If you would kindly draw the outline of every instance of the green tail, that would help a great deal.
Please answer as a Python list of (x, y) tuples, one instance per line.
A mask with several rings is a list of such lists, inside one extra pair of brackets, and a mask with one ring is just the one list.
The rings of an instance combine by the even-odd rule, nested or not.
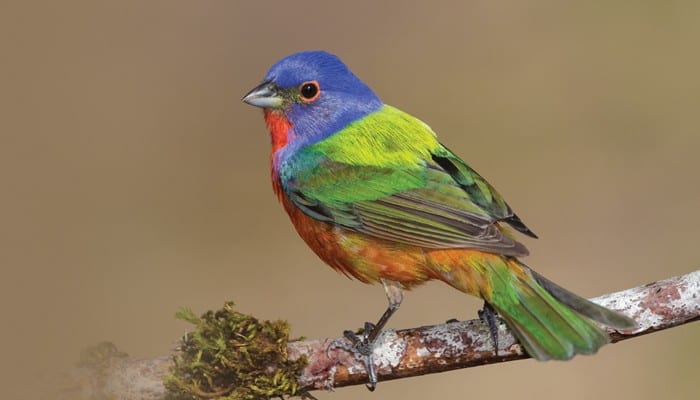
[(609, 335), (596, 322), (617, 329), (631, 329), (637, 325), (633, 320), (621, 314), (598, 305), (564, 289), (543, 277), (515, 259), (509, 259), (502, 265), (489, 265), (493, 293), (487, 301), (495, 308), (531, 357), (541, 360), (567, 360), (578, 354), (592, 354), (609, 341)]

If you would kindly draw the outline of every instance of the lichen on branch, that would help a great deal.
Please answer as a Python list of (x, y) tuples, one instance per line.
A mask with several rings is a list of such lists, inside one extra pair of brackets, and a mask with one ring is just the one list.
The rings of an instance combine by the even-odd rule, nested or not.
[[(58, 400), (117, 398), (124, 400), (220, 399), (258, 399), (285, 396), (366, 383), (367, 376), (362, 362), (348, 352), (338, 349), (328, 352), (328, 346), (342, 338), (288, 341), (289, 325), (283, 321), (261, 321), (233, 310), (233, 303), (226, 303), (222, 310), (206, 313), (200, 317), (185, 309), (177, 314), (195, 326), (194, 331), (183, 337), (180, 352), (177, 356), (146, 359), (130, 358), (110, 344), (99, 346), (85, 356), (79, 367), (67, 371), (68, 379), (59, 393), (51, 397)], [(381, 381), (527, 358), (516, 340), (504, 327), (499, 333), (497, 346), (492, 342), (488, 327), (482, 321), (473, 320), (394, 331), (387, 329), (375, 351), (378, 375)], [(613, 341), (627, 340), (646, 334), (700, 320), (700, 270), (591, 299), (606, 307), (620, 311), (633, 318), (640, 327), (630, 332), (609, 332)]]

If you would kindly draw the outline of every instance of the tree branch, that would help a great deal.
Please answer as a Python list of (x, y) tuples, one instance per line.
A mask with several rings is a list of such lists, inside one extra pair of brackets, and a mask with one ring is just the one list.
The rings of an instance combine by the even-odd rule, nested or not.
[[(469, 367), (529, 358), (505, 326), (500, 326), (497, 355), (494, 349), (488, 327), (478, 319), (395, 331), (389, 329), (380, 336), (381, 343), (376, 347), (374, 355), (380, 381), (395, 379)], [(700, 270), (687, 274), (591, 299), (596, 303), (622, 312), (636, 320), (640, 328), (629, 332), (609, 331), (613, 342), (628, 339), (683, 324), (700, 319)], [(113, 354), (100, 364), (75, 368), (67, 373), (71, 385), (65, 385), (58, 398), (65, 399), (118, 398), (126, 400), (165, 400), (165, 390), (162, 381), (172, 364), (171, 356), (142, 360), (125, 357), (115, 350)], [(341, 339), (331, 339), (288, 342), (289, 358), (295, 359), (305, 355), (309, 362), (298, 381), (305, 390), (328, 389), (366, 383), (367, 376), (362, 362), (343, 349), (333, 349), (327, 358), (326, 350), (330, 344)]]

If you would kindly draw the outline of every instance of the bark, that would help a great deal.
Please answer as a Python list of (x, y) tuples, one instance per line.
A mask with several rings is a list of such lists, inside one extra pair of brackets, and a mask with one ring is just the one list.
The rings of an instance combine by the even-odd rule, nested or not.
[[(482, 365), (529, 358), (504, 325), (500, 327), (497, 353), (494, 348), (487, 326), (478, 319), (395, 331), (389, 329), (380, 336), (381, 343), (375, 349), (374, 356), (377, 366), (379, 381), (396, 379)], [(687, 274), (595, 298), (594, 302), (623, 313), (637, 321), (639, 327), (633, 331), (623, 332), (609, 331), (613, 343), (691, 322), (700, 319), (700, 270)], [(170, 356), (148, 359), (133, 359), (117, 353), (98, 366), (78, 367), (68, 372), (58, 399), (118, 398), (125, 400), (165, 400), (165, 390), (161, 380), (170, 368), (172, 360)], [(309, 362), (298, 381), (307, 390), (328, 390), (339, 387), (366, 383), (367, 376), (362, 362), (347, 351), (336, 348), (326, 354), (330, 344), (343, 338), (289, 342), (288, 347), (290, 358), (307, 357)]]

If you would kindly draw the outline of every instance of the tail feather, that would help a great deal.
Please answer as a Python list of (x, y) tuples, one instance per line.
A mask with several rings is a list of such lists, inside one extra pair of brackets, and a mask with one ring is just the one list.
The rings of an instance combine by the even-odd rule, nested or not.
[(498, 312), (531, 356), (540, 360), (556, 359), (567, 360), (578, 354), (592, 354), (609, 341), (609, 334), (594, 322), (594, 320), (611, 327), (625, 329), (635, 326), (634, 321), (620, 314), (595, 304), (562, 288), (531, 270), (525, 265), (514, 259), (506, 259), (498, 265), (489, 263), (492, 293), (487, 300)]
[(533, 277), (540, 285), (556, 299), (583, 315), (608, 327), (625, 330), (629, 329), (633, 329), (638, 326), (635, 321), (626, 316), (603, 307), (579, 296), (565, 289), (532, 270), (530, 270)]

